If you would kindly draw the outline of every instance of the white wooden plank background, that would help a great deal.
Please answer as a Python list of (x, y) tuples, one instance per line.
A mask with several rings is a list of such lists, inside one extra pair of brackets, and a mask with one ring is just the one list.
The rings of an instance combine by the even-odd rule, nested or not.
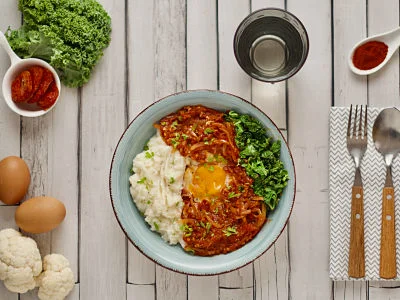
[[(128, 94), (129, 121), (133, 119), (140, 111), (146, 107), (148, 102), (155, 100), (154, 81), (154, 63), (155, 59), (153, 54), (155, 49), (153, 35), (153, 28), (154, 16), (153, 12), (154, 6), (154, 1), (139, 1), (136, 0), (127, 2), (127, 53), (143, 53), (139, 56), (133, 55), (128, 55), (128, 76), (127, 80)], [(146, 258), (133, 246), (128, 244), (128, 282), (134, 284), (155, 285), (155, 264)], [(137, 289), (128, 289), (128, 295), (130, 290), (138, 290)], [(143, 15), (147, 16), (144, 19)]]
[[(200, 89), (205, 89), (216, 90), (218, 86), (218, 64), (217, 41), (217, 6), (216, 1), (212, 0), (187, 1), (187, 24), (186, 28), (187, 50), (187, 90)], [(215, 300), (219, 299), (218, 294), (219, 285), (218, 276), (206, 276), (202, 277), (192, 276), (188, 276), (187, 288), (189, 300), (200, 300), (204, 299)]]
[(82, 88), (80, 103), (80, 181), (80, 245), (79, 249), (80, 259), (80, 299), (126, 299), (126, 282), (127, 242), (121, 230), (119, 229), (109, 202), (108, 179), (108, 171), (114, 147), (126, 125), (125, 119), (126, 99), (125, 68), (126, 64), (125, 47), (125, 1), (113, 0), (111, 1), (101, 1), (113, 20), (112, 42), (105, 52), (107, 59), (103, 59), (96, 69), (90, 82)]
[[(356, 77), (348, 68), (347, 63), (349, 52), (356, 42), (367, 36), (366, 26), (367, 18), (366, 1), (344, 1), (340, 0), (333, 3), (333, 29), (334, 33), (333, 40), (333, 58), (334, 64), (333, 68), (334, 86), (333, 92), (334, 98), (334, 104), (337, 106), (345, 106), (354, 103), (367, 103), (367, 77)], [(346, 299), (351, 295), (356, 299), (366, 299), (367, 296), (368, 286), (365, 282), (358, 282), (350, 283), (338, 282), (334, 284), (334, 294), (336, 299)], [(357, 26), (352, 25), (357, 24)]]
[[(17, 227), (14, 221), (14, 215), (16, 207), (14, 206), (5, 206), (0, 208), (0, 216), (1, 220), (0, 229), (11, 228), (17, 229)], [(0, 284), (0, 295), (2, 300), (15, 300), (19, 299), (18, 294), (12, 293), (7, 290), (3, 284)]]
[[(185, 49), (186, 45), (186, 31), (185, 27), (186, 13), (186, 8), (184, 0), (175, 0), (171, 1), (154, 1), (153, 38), (155, 45), (153, 55), (155, 59), (154, 66), (155, 71), (154, 78), (154, 96), (158, 99), (174, 93), (182, 91), (186, 88), (186, 53)], [(167, 270), (157, 265), (156, 268), (156, 291), (157, 299), (171, 299), (182, 300), (187, 298), (187, 276)]]
[[(399, 90), (398, 86), (399, 82), (399, 56), (397, 52), (392, 58), (388, 65), (378, 73), (374, 74), (368, 78), (368, 104), (371, 106), (378, 106), (382, 107), (391, 106), (400, 106), (399, 95)], [(368, 36), (377, 34), (388, 31), (398, 26), (399, 20), (399, 1), (389, 0), (385, 0), (381, 2), (373, 1), (368, 4), (367, 20)], [(373, 300), (384, 299), (396, 299), (400, 297), (398, 289), (400, 286), (399, 282), (371, 282), (369, 290), (369, 299)], [(382, 7), (392, 12), (383, 19), (379, 17), (373, 12)], [(400, 226), (400, 224), (397, 222), (396, 226)], [(387, 287), (391, 290), (385, 288)]]
[[(69, 258), (77, 282), (68, 300), (115, 299), (176, 299), (180, 300), (271, 299), (311, 299), (356, 300), (400, 299), (399, 283), (331, 282), (328, 275), (329, 264), (328, 125), (330, 106), (346, 106), (352, 103), (367, 103), (371, 106), (399, 105), (399, 54), (395, 55), (387, 66), (377, 74), (368, 77), (357, 77), (347, 67), (348, 50), (361, 38), (395, 28), (399, 23), (399, 2), (395, 0), (338, 0), (332, 1), (299, 0), (100, 0), (113, 19), (112, 42), (88, 84), (81, 89), (62, 88), (62, 102), (50, 114), (37, 119), (19, 118), (0, 100), (0, 159), (9, 155), (18, 155), (26, 160), (32, 172), (32, 182), (27, 197), (49, 194), (66, 203), (68, 214), (62, 225), (51, 233), (31, 236), (37, 241), (43, 255), (55, 251)], [(272, 248), (250, 265), (228, 274), (200, 277), (178, 274), (157, 266), (139, 252), (126, 240), (113, 215), (108, 194), (108, 170), (113, 150), (123, 129), (146, 106), (159, 98), (186, 89), (218, 89), (235, 94), (251, 101), (267, 113), (284, 133), (289, 142), (296, 165), (297, 181), (296, 203), (288, 226)], [(308, 59), (302, 70), (286, 82), (267, 84), (249, 78), (237, 64), (233, 52), (233, 36), (238, 25), (250, 12), (265, 7), (277, 7), (289, 10), (303, 22), (309, 33), (310, 49)], [(14, 29), (22, 23), (16, 0), (2, 0), (0, 4), (0, 30), (5, 31), (10, 24)], [(12, 217), (17, 206), (0, 205), (0, 229), (16, 226)], [(0, 300), (37, 299), (36, 290), (20, 296), (8, 292), (0, 282)], [(4, 74), (9, 65), (9, 58), (0, 50), (0, 74)]]
[[(251, 79), (244, 73), (236, 62), (232, 48), (233, 38), (237, 27), (241, 20), (249, 14), (251, 9), (250, 2), (239, 0), (220, 0), (218, 3), (218, 23), (219, 45), (219, 89), (236, 95), (251, 101)], [(223, 288), (234, 288), (241, 289), (253, 286), (253, 266), (250, 264), (238, 270), (219, 276), (219, 285)]]
[[(296, 164), (297, 186), (296, 203), (288, 226), (289, 230), (290, 280), (290, 295), (292, 299), (329, 299), (331, 291), (331, 283), (328, 276), (329, 214), (328, 189), (328, 119), (331, 96), (332, 71), (331, 62), (331, 2), (325, 1), (312, 0), (307, 2), (307, 6), (299, 1), (289, 1), (286, 8), (295, 14), (301, 20), (307, 29), (310, 41), (310, 47), (307, 62), (299, 73), (288, 81), (289, 105), (288, 139)], [(318, 25), (315, 23), (318, 17)]]
[[(11, 114), (8, 107), (4, 101), (1, 101), (0, 106), (0, 140), (2, 141), (0, 149), (1, 156), (3, 157), (11, 155), (20, 155), (20, 119), (16, 114)], [(21, 21), (21, 15), (18, 11), (16, 1), (0, 1), (0, 30), (4, 32), (7, 30), (8, 26), (15, 28), (19, 28)], [(10, 65), (10, 60), (3, 51), (0, 61), (0, 70), (1, 74), (4, 74)]]

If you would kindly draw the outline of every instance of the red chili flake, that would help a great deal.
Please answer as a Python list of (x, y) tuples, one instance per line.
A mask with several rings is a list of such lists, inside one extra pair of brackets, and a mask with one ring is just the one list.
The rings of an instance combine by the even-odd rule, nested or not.
[(352, 60), (355, 67), (361, 70), (368, 70), (376, 67), (382, 63), (385, 59), (388, 51), (388, 47), (385, 43), (376, 41), (370, 41), (359, 46), (355, 51)]

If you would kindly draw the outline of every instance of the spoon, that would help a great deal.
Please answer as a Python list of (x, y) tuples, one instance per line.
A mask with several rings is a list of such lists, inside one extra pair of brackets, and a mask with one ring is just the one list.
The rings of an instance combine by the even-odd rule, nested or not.
[(12, 99), (11, 92), (11, 88), (12, 82), (20, 72), (26, 70), (30, 67), (35, 66), (40, 66), (46, 68), (52, 72), (60, 95), (61, 91), (61, 86), (59, 76), (51, 65), (41, 59), (33, 58), (22, 59), (17, 56), (11, 48), (4, 34), (0, 30), (0, 46), (5, 50), (9, 57), (11, 61), (11, 65), (5, 74), (3, 79), (2, 86), (2, 90), (4, 99), (11, 110), (22, 116), (31, 117), (35, 117), (43, 115), (50, 111), (57, 104), (59, 97), (58, 95), (57, 99), (51, 107), (45, 110), (38, 108), (33, 110), (32, 107), (17, 105)]
[[(372, 36), (362, 40), (355, 45), (350, 52), (348, 59), (348, 64), (351, 70), (355, 73), (359, 75), (369, 75), (379, 70), (386, 65), (386, 64), (390, 59), (393, 55), (395, 51), (399, 48), (400, 44), (400, 27), (385, 33)], [(355, 67), (353, 63), (353, 59), (354, 51), (361, 45), (370, 41), (376, 41), (385, 43), (388, 47), (388, 51), (386, 56), (384, 60), (377, 66), (373, 68), (366, 70), (362, 70)]]
[(396, 277), (396, 249), (395, 226), (395, 212), (394, 191), (392, 179), (392, 172), (391, 168), (392, 162), (400, 150), (400, 111), (395, 108), (386, 108), (381, 111), (374, 122), (372, 133), (374, 143), (376, 148), (383, 156), (386, 167), (386, 178), (383, 190), (382, 201), (381, 238), (380, 253), (380, 278), (391, 279)]

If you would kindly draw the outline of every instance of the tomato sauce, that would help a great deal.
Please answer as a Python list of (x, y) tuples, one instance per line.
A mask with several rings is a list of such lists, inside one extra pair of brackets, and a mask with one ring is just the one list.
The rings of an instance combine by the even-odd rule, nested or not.
[(184, 203), (181, 218), (184, 242), (186, 243), (185, 250), (201, 256), (208, 256), (231, 252), (241, 247), (252, 239), (260, 230), (266, 221), (266, 207), (262, 198), (254, 194), (252, 187), (253, 181), (242, 167), (238, 165), (239, 150), (235, 142), (235, 125), (224, 120), (224, 113), (202, 106), (185, 106), (180, 110), (162, 119), (156, 126), (165, 142), (176, 149), (185, 157), (190, 158), (190, 163), (185, 174), (185, 182), (182, 192), (182, 196)]

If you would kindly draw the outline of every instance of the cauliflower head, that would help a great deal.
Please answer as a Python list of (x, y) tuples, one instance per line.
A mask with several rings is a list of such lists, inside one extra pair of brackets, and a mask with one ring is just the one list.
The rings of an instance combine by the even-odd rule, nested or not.
[(73, 273), (69, 266), (69, 262), (63, 255), (59, 254), (49, 254), (44, 257), (43, 262), (43, 271), (41, 275), (37, 278), (37, 283), (39, 287), (38, 294), (39, 299), (44, 300), (63, 300), (70, 292), (73, 289), (75, 282)]
[(3, 280), (6, 288), (12, 292), (19, 293), (24, 293), (36, 287), (35, 277), (41, 273), (42, 269), (42, 262), (39, 250), (35, 241), (29, 237), (25, 237), (19, 232), (11, 228), (0, 230), (0, 280)]

